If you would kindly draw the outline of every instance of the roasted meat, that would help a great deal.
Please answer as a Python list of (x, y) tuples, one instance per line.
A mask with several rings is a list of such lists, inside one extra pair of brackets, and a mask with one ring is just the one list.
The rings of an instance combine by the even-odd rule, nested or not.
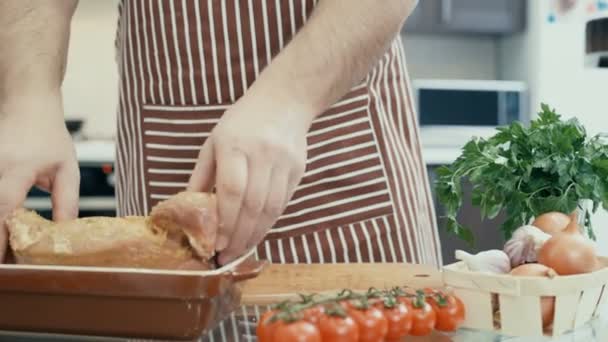
[(160, 269), (208, 269), (213, 268), (212, 258), (215, 252), (215, 242), (218, 223), (215, 196), (211, 194), (190, 192), (182, 192), (156, 205), (147, 217), (126, 217), (122, 218), (102, 217), (90, 217), (55, 223), (43, 218), (33, 211), (22, 209), (16, 210), (6, 221), (10, 239), (10, 245), (17, 263), (25, 264), (145, 268)]

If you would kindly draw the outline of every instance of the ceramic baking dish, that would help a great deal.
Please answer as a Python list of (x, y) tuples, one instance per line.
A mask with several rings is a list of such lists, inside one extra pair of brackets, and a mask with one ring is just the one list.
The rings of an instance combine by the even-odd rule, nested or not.
[(254, 260), (249, 253), (234, 262), (216, 270), (208, 271), (172, 271), (117, 268), (36, 266), (7, 264), (0, 265), (0, 330), (113, 337), (188, 340), (195, 339), (227, 317), (240, 305), (241, 292), (239, 283), (258, 275), (267, 263)]

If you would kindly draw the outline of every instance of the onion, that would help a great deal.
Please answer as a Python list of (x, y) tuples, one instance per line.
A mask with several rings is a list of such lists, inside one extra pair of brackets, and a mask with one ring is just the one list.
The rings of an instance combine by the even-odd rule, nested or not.
[(545, 265), (538, 263), (528, 263), (530, 264), (525, 264), (517, 267), (512, 270), (509, 274), (516, 276), (540, 276), (552, 278), (558, 275), (552, 268)]
[(546, 233), (552, 235), (559, 233), (565, 229), (571, 221), (571, 217), (563, 213), (559, 212), (550, 212), (537, 216), (532, 223), (532, 225), (540, 229)]
[[(536, 276), (553, 278), (556, 275), (554, 270), (544, 265), (539, 264), (535, 263), (525, 264), (515, 268), (510, 273), (511, 275), (516, 276)], [(541, 304), (541, 313), (542, 317), (543, 327), (549, 326), (553, 321), (555, 306), (555, 297), (544, 296), (546, 297), (541, 297), (540, 306)]]
[(564, 230), (546, 241), (540, 250), (538, 256), (538, 262), (553, 269), (560, 275), (569, 275), (594, 272), (598, 267), (598, 259), (596, 253), (594, 244), (587, 238), (581, 234), (578, 223), (578, 215), (575, 211), (570, 217), (571, 221)]

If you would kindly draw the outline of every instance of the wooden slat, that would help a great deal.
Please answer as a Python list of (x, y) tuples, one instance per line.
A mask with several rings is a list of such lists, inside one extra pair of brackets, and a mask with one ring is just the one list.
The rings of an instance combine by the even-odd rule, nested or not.
[(553, 336), (558, 336), (573, 329), (576, 314), (581, 295), (580, 291), (571, 294), (556, 296), (555, 313), (553, 324)]
[(529, 277), (521, 277), (521, 294), (525, 296), (528, 295), (562, 295), (584, 290), (594, 290), (600, 285), (608, 283), (608, 268), (603, 269), (592, 273), (568, 276), (559, 276), (552, 279), (545, 278), (541, 279), (536, 279)]
[(596, 288), (598, 285), (608, 283), (608, 266), (602, 269), (592, 273), (567, 276), (558, 276), (552, 279), (548, 278), (519, 276), (515, 277), (508, 275), (503, 275), (475, 272), (467, 271), (462, 261), (445, 267), (444, 274), (444, 279), (446, 283), (452, 286), (466, 288), (473, 290), (483, 290), (495, 293), (517, 296), (537, 296), (544, 295), (548, 296), (565, 295), (578, 291)]
[[(446, 266), (443, 273), (443, 278), (446, 285), (455, 288), (456, 292), (464, 295), (466, 307), (477, 306), (478, 299), (476, 295), (468, 295), (469, 292), (483, 294), (498, 293), (500, 298), (500, 305), (502, 332), (508, 335), (519, 336), (542, 336), (543, 332), (540, 314), (540, 296), (556, 296), (556, 304), (554, 322), (552, 331), (544, 332), (557, 336), (588, 323), (591, 318), (601, 312), (603, 306), (608, 305), (608, 258), (600, 257), (602, 268), (592, 273), (569, 276), (557, 276), (552, 279), (537, 277), (513, 277), (509, 275), (500, 275), (468, 271), (464, 263), (460, 262)], [(487, 325), (490, 318), (476, 311), (467, 321), (466, 326), (486, 330), (482, 327)]]
[(601, 297), (594, 313), (594, 317), (598, 317), (601, 315), (605, 315), (606, 312), (608, 312), (608, 285), (603, 285), (603, 290), (601, 294)]
[(424, 265), (393, 263), (374, 264), (360, 263), (358, 264), (291, 264), (287, 265), (277, 264), (270, 265), (256, 278), (245, 282), (242, 286), (242, 304), (249, 305), (266, 305), (280, 302), (284, 300), (297, 298), (298, 293), (308, 294), (340, 291), (343, 287), (355, 290), (366, 290), (372, 287), (381, 289), (399, 286), (408, 286), (416, 288), (431, 287), (439, 287), (443, 285), (441, 274), (437, 269)]
[(602, 286), (592, 289), (584, 291), (579, 304), (577, 311), (576, 310), (575, 328), (578, 328), (588, 323), (592, 317), (598, 304), (602, 290)]
[(465, 289), (454, 289), (455, 295), (459, 297), (467, 306), (466, 307), (465, 322), (463, 323), (463, 327), (474, 329), (489, 330), (489, 331), (494, 330), (493, 317), (492, 298), (492, 294), (478, 291), (473, 291)]
[(504, 334), (514, 336), (542, 336), (543, 334), (540, 300), (538, 297), (525, 296), (519, 296), (499, 295), (499, 299), (501, 315), (501, 329)]
[(512, 295), (516, 296), (520, 294), (520, 282), (518, 278), (507, 275), (500, 275), (487, 273), (473, 272), (466, 270), (463, 263), (461, 262), (445, 267), (443, 271), (443, 276), (444, 282), (450, 286), (457, 288), (463, 288), (475, 291), (487, 291), (495, 293)]

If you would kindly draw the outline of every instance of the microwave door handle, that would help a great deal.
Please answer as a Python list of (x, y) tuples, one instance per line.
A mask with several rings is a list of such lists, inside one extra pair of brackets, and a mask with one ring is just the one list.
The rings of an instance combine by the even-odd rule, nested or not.
[(441, 0), (441, 20), (443, 24), (448, 24), (451, 22), (452, 18), (453, 4), (452, 0)]

